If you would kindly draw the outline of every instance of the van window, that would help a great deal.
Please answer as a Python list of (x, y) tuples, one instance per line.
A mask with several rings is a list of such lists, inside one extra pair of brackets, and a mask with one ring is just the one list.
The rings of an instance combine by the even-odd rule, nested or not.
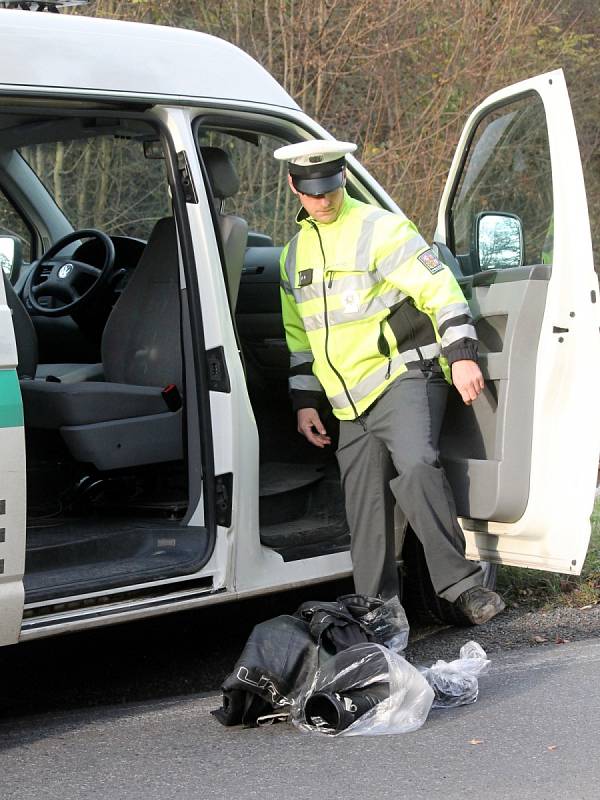
[(4, 234), (16, 235), (21, 238), (22, 246), (22, 257), (24, 262), (30, 262), (32, 250), (32, 238), (31, 233), (21, 216), (4, 193), (0, 189), (0, 236)]
[(145, 159), (142, 142), (129, 137), (99, 136), (87, 139), (45, 143), (24, 147), (20, 152), (44, 184), (56, 202), (75, 229), (93, 228), (110, 231), (114, 235), (129, 236), (147, 240), (156, 220), (171, 214), (165, 163), (164, 159)]
[(552, 262), (553, 203), (551, 162), (543, 102), (537, 94), (530, 94), (522, 99), (502, 106), (487, 114), (477, 128), (469, 150), (466, 164), (452, 204), (451, 223), (455, 253), (468, 274), (472, 272), (474, 262), (470, 257), (474, 244), (474, 228), (478, 214), (486, 212), (515, 215), (521, 221), (524, 245), (523, 266)]

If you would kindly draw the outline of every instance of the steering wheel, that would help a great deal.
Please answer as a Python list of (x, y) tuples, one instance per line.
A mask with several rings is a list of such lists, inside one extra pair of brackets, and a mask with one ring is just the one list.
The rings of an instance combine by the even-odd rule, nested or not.
[[(89, 299), (105, 286), (109, 279), (115, 261), (115, 251), (113, 243), (107, 234), (95, 229), (84, 229), (74, 231), (55, 242), (42, 256), (30, 274), (27, 284), (27, 301), (31, 308), (41, 315), (53, 317), (68, 315)], [(104, 261), (101, 268), (63, 256), (56, 257), (66, 246), (78, 240), (91, 238), (100, 241), (104, 249)], [(46, 296), (63, 302), (63, 304), (52, 309), (39, 304), (38, 297)]]

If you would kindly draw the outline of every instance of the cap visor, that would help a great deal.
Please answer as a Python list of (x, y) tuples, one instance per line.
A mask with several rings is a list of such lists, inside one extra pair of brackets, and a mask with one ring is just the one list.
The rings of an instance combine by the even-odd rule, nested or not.
[(319, 178), (305, 178), (296, 176), (292, 176), (293, 183), (296, 189), (303, 194), (316, 196), (328, 193), (342, 186), (344, 177), (343, 170), (333, 175)]

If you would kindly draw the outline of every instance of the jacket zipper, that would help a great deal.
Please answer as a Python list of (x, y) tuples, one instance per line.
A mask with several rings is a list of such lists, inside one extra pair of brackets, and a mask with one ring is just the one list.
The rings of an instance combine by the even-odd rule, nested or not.
[[(317, 235), (322, 256), (323, 262), (323, 276), (322, 280), (323, 288), (325, 331), (325, 353), (327, 361), (331, 369), (338, 378), (348, 399), (356, 418), (359, 419), (358, 412), (343, 378), (339, 371), (335, 368), (329, 356), (328, 348), (329, 330), (327, 306), (327, 287), (325, 278), (326, 268), (326, 259), (321, 237), (318, 228), (315, 223), (310, 220), (309, 221)], [(333, 277), (333, 272), (330, 277), (329, 288), (331, 288)], [(363, 422), (363, 428), (365, 427)]]
[(391, 371), (391, 350), (384, 333), (384, 327), (386, 319), (380, 321), (380, 335), (378, 341), (378, 349), (381, 355), (387, 358), (388, 362), (385, 378), (387, 381), (390, 377)]

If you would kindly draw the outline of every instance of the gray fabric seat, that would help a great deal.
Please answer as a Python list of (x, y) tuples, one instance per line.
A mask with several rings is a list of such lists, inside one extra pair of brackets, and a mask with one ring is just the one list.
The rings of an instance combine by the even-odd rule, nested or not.
[(162, 391), (172, 384), (182, 396), (182, 361), (178, 249), (175, 223), (171, 217), (158, 221), (139, 262), (105, 326), (101, 349), (105, 381), (60, 383), (32, 380), (21, 381), (26, 425), (35, 428), (58, 429), (76, 460), (93, 462), (99, 469), (111, 469), (180, 459), (183, 455), (181, 410), (169, 406)]
[(165, 412), (167, 407), (162, 395), (162, 387), (150, 387), (108, 382), (89, 382), (69, 383), (40, 381), (36, 380), (21, 385), (24, 404), (25, 422), (28, 427), (47, 429), (59, 429), (65, 426), (79, 426), (112, 420), (151, 415)]
[(7, 304), (11, 311), (14, 332), (18, 355), (17, 374), (20, 379), (34, 379), (38, 363), (38, 343), (35, 329), (32, 320), (4, 272), (2, 271)]
[[(239, 191), (239, 179), (227, 153), (220, 148), (204, 146), (201, 150), (215, 203), (220, 234), (223, 245), (225, 265), (232, 309), (236, 306), (248, 237), (248, 225), (244, 219), (236, 215), (223, 213), (224, 200), (233, 196)], [(60, 379), (61, 383), (77, 383), (81, 381), (111, 380), (104, 375), (103, 364), (38, 363), (38, 347), (36, 331), (30, 316), (3, 272), (7, 303), (12, 312), (19, 361), (17, 371), (20, 378), (37, 378), (44, 380), (49, 376)]]
[(218, 224), (224, 253), (225, 266), (232, 312), (236, 306), (248, 237), (248, 224), (244, 219), (233, 214), (226, 214), (223, 210), (225, 199), (232, 197), (239, 191), (239, 180), (229, 156), (224, 150), (215, 147), (203, 146), (201, 150), (202, 158), (206, 167), (210, 184), (216, 207)]
[[(22, 351), (28, 353), (21, 383), (26, 427), (58, 430), (75, 460), (93, 463), (98, 469), (105, 470), (178, 460), (183, 457), (182, 418), (181, 399), (183, 395), (178, 246), (174, 219), (165, 217), (156, 224), (140, 260), (106, 323), (101, 344), (102, 365), (87, 365), (92, 370), (76, 369), (79, 365), (65, 365), (61, 382), (28, 379), (35, 371), (36, 356), (24, 339), (31, 334), (31, 320), (22, 320), (23, 343), (18, 343), (20, 363)], [(238, 192), (239, 182), (228, 155), (218, 148), (201, 148), (215, 202), (231, 299), (234, 308), (238, 292), (247, 240), (248, 225), (242, 218), (223, 213), (223, 200)], [(70, 382), (69, 375), (81, 375), (81, 381)], [(168, 385), (176, 388), (165, 394)], [(102, 369), (105, 380), (98, 380)]]
[(57, 378), (63, 383), (74, 383), (84, 381), (95, 381), (104, 380), (104, 372), (102, 363), (46, 363), (42, 364), (38, 364), (35, 373), (35, 378), (39, 380), (44, 380)]

